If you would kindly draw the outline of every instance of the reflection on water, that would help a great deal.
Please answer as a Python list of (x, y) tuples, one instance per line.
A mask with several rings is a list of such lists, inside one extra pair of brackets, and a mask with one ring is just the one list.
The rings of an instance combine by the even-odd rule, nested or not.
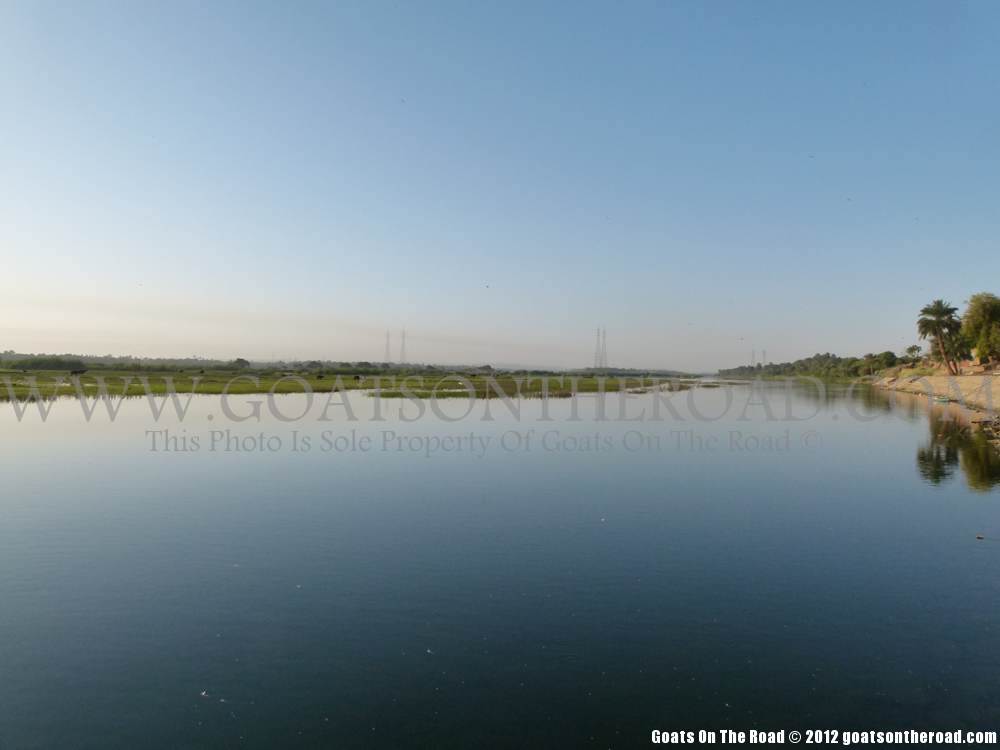
[(798, 397), (828, 409), (846, 404), (849, 411), (856, 409), (865, 415), (887, 414), (912, 422), (927, 421), (930, 439), (916, 450), (916, 463), (919, 474), (924, 481), (934, 485), (939, 485), (952, 478), (960, 468), (969, 489), (982, 492), (989, 491), (1000, 484), (1000, 453), (973, 422), (976, 413), (955, 404), (942, 405), (932, 401), (926, 396), (879, 389), (862, 384), (855, 384), (843, 386), (814, 383), (804, 380), (797, 383), (796, 388)]
[[(999, 726), (1000, 546), (977, 540), (1000, 538), (1000, 505), (982, 500), (984, 489), (998, 494), (998, 461), (963, 410), (869, 387), (767, 382), (670, 394), (663, 421), (626, 421), (598, 418), (595, 397), (582, 398), (577, 422), (571, 400), (523, 403), (523, 417), (494, 407), (495, 420), (444, 421), (430, 412), (409, 423), (406, 401), (387, 405), (376, 422), (374, 399), (357, 392), (346, 396), (358, 421), (335, 409), (325, 421), (282, 422), (265, 408), (260, 423), (220, 424), (236, 438), (282, 443), (279, 450), (210, 450), (219, 422), (219, 399), (195, 398), (183, 423), (168, 410), (155, 422), (144, 400), (128, 400), (113, 425), (99, 412), (88, 422), (71, 400), (57, 403), (47, 424), (0, 408), (0, 472), (5, 480), (0, 506), (0, 747), (299, 748), (637, 747), (649, 743), (650, 729), (983, 728)], [(488, 442), (489, 450), (381, 450), (385, 433), (421, 443), (449, 437)], [(151, 451), (149, 433), (169, 429), (177, 449)], [(630, 400), (628, 414), (651, 413), (658, 393)], [(301, 414), (302, 397), (289, 396), (281, 403), (285, 414)], [(322, 450), (326, 431), (345, 440), (343, 450)], [(450, 418), (467, 408), (458, 398), (440, 404)], [(250, 396), (232, 404), (238, 414), (249, 414)], [(532, 434), (534, 443), (503, 443), (507, 437)]]
[(954, 422), (945, 422), (940, 416), (932, 414), (929, 419), (930, 441), (917, 449), (916, 460), (919, 473), (927, 481), (933, 484), (939, 484), (953, 475), (955, 468), (959, 463), (959, 444), (967, 439), (966, 428)]
[(956, 467), (960, 467), (969, 487), (978, 491), (988, 491), (1000, 483), (1000, 456), (982, 432), (969, 423), (955, 417), (954, 413), (946, 409), (931, 407), (928, 413), (929, 441), (917, 450), (916, 459), (919, 472), (924, 479), (933, 484), (939, 484), (953, 475)]
[(837, 407), (845, 407), (849, 416), (860, 417), (863, 422), (879, 414), (886, 415), (891, 414), (912, 422), (922, 419), (925, 412), (921, 407), (921, 402), (909, 394), (892, 392), (881, 390), (864, 382), (840, 383), (829, 383), (809, 378), (802, 378), (785, 382), (784, 387), (794, 392), (796, 398), (822, 408), (828, 411)]
[(972, 421), (976, 414), (955, 404), (942, 405), (931, 401), (925, 396), (871, 389), (860, 390), (858, 395), (869, 407), (880, 403), (885, 410), (893, 409), (896, 415), (915, 420), (926, 419), (930, 438), (916, 450), (916, 465), (921, 478), (930, 484), (939, 485), (948, 480), (960, 469), (969, 488), (976, 491), (989, 491), (1000, 483), (1000, 454)]

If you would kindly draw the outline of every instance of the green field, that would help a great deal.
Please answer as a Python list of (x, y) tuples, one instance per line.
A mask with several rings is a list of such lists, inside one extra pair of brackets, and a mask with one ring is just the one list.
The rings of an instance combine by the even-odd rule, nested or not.
[(655, 388), (672, 391), (684, 390), (696, 384), (697, 380), (642, 376), (547, 375), (509, 374), (483, 375), (414, 374), (380, 375), (325, 374), (313, 371), (209, 370), (193, 372), (158, 371), (93, 370), (75, 377), (64, 371), (40, 370), (36, 371), (0, 370), (0, 400), (29, 400), (82, 395), (92, 398), (101, 394), (101, 382), (110, 396), (139, 397), (148, 395), (163, 396), (172, 390), (179, 394), (230, 394), (303, 393), (308, 388), (317, 393), (334, 391), (361, 390), (387, 398), (495, 398), (500, 396), (534, 398), (544, 396), (547, 381), (547, 396), (566, 399), (576, 393), (619, 392), (642, 392)]

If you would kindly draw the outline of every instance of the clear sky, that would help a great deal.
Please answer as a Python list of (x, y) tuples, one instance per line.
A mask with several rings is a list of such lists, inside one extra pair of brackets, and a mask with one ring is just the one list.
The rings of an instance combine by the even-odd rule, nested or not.
[(753, 347), (780, 361), (825, 351), (852, 355), (914, 344), (916, 310), (935, 296), (960, 304), (977, 290), (1000, 292), (1000, 7), (997, 2), (407, 2), (8, 2), (0, 4), (0, 350), (381, 360), (385, 329), (406, 327), (411, 361), (591, 365), (596, 326), (606, 326), (611, 365), (705, 370), (747, 362)]

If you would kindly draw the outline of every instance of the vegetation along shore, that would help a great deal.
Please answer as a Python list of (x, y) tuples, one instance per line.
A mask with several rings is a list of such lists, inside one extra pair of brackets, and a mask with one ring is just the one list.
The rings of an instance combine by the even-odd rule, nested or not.
[(103, 392), (116, 397), (162, 396), (170, 393), (212, 395), (285, 394), (306, 392), (361, 391), (384, 398), (458, 398), (537, 397), (567, 398), (577, 394), (624, 391), (638, 393), (654, 390), (680, 391), (701, 383), (697, 378), (670, 371), (588, 370), (566, 372), (544, 371), (504, 371), (482, 367), (453, 370), (428, 366), (410, 367), (379, 366), (368, 363), (293, 363), (284, 367), (256, 366), (245, 360), (230, 362), (196, 362), (200, 367), (180, 367), (158, 362), (123, 367), (118, 363), (94, 364), (83, 358), (42, 356), (9, 360), (0, 367), (0, 400), (27, 400), (74, 396), (96, 397)]

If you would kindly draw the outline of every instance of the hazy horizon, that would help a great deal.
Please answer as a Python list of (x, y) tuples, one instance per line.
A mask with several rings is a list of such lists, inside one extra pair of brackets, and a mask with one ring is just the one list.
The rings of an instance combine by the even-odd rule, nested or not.
[[(283, 357), (277, 353), (267, 357), (243, 357), (253, 364), (290, 363), (315, 361), (350, 364), (362, 362), (375, 365), (387, 364), (396, 367), (480, 367), (488, 365), (501, 370), (538, 370), (565, 371), (583, 370), (594, 367), (593, 361), (585, 364), (568, 366), (551, 364), (543, 361), (531, 362), (463, 360), (447, 360), (435, 361), (407, 356), (405, 362), (399, 361), (397, 353), (388, 362), (381, 356), (373, 358)], [(16, 355), (35, 356), (80, 357), (86, 360), (111, 358), (122, 359), (175, 361), (194, 360), (210, 362), (229, 362), (237, 357), (212, 356), (197, 352), (184, 355), (139, 355), (127, 352), (94, 352), (67, 350), (63, 351), (25, 351), (12, 350)], [(747, 361), (715, 368), (687, 369), (664, 366), (621, 365), (609, 362), (607, 369), (612, 370), (674, 371), (689, 374), (713, 374), (719, 371), (754, 363), (780, 364), (791, 360), (776, 361), (767, 350), (756, 350), (748, 355)], [(860, 356), (860, 354), (816, 351), (804, 357), (827, 353), (843, 357)], [(406, 341), (409, 348), (409, 333)]]
[(658, 4), (490, 7), (440, 3), (416, 7), (387, 3), (305, 4), (287, 8), (230, 3), (110, 4), (10, 3), (0, 8), (0, 90), (13, 115), (2, 119), (0, 237), (9, 269), (0, 284), (0, 350), (188, 356), (382, 361), (385, 329), (393, 330), (393, 359), (405, 325), (410, 362), (534, 363), (567, 369), (592, 365), (595, 328), (605, 327), (611, 366), (706, 372), (747, 363), (754, 349), (777, 363), (827, 351), (845, 355), (902, 349), (915, 342), (918, 308), (938, 296), (959, 305), (1000, 272), (995, 204), (998, 187), (996, 4), (844, 3), (835, 6)]

